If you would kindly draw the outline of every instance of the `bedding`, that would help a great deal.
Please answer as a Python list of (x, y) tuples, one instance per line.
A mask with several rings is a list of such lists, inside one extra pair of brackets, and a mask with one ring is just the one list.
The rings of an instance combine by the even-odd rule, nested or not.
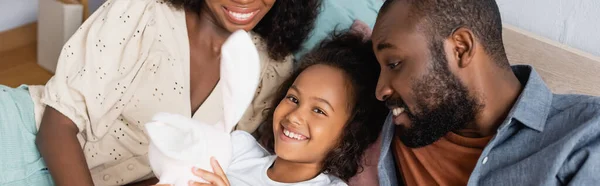
[(295, 59), (298, 60), (322, 40), (328, 36), (333, 30), (341, 30), (348, 29), (353, 24), (355, 20), (360, 20), (365, 23), (371, 28), (373, 28), (377, 14), (384, 1), (385, 0), (324, 0), (322, 3), (320, 13), (315, 22), (315, 27), (308, 38), (301, 47), (300, 51), (296, 52), (294, 55)]

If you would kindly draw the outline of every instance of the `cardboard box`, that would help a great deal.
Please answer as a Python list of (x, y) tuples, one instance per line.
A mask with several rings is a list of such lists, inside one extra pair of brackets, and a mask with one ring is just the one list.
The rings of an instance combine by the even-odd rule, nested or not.
[(77, 30), (82, 23), (83, 17), (83, 6), (80, 4), (68, 4), (60, 1), (52, 0), (40, 0), (39, 3), (38, 30), (38, 43), (37, 50), (38, 64), (42, 67), (54, 74), (59, 56), (63, 46), (68, 40)]

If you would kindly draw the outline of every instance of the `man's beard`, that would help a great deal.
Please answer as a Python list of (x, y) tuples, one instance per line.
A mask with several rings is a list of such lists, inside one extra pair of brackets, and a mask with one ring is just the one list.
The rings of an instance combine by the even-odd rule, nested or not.
[(416, 100), (416, 104), (412, 113), (401, 99), (390, 99), (387, 104), (406, 108), (405, 112), (413, 124), (410, 127), (398, 126), (397, 131), (401, 141), (408, 147), (415, 148), (426, 146), (435, 142), (445, 135), (449, 132), (464, 129), (468, 123), (473, 123), (477, 114), (483, 107), (477, 98), (469, 94), (468, 90), (456, 76), (450, 72), (443, 48), (440, 41), (438, 45), (434, 44), (429, 48), (432, 53), (433, 62), (427, 73), (422, 78), (413, 80), (412, 87), (413, 95)]

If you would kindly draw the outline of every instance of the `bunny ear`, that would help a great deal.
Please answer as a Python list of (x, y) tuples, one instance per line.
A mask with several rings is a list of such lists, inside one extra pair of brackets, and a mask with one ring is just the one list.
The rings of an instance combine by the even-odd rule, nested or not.
[(224, 43), (221, 50), (221, 63), (220, 80), (222, 84), (223, 103), (224, 113), (224, 131), (230, 132), (241, 118), (253, 99), (257, 87), (259, 82), (260, 70), (259, 54), (253, 41), (248, 33), (242, 30), (240, 30), (233, 33)]

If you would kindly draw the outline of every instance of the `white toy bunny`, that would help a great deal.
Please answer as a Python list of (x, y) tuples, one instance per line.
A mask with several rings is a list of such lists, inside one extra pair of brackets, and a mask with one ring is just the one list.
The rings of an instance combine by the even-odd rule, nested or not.
[(150, 140), (149, 150), (148, 154), (151, 167), (159, 180), (159, 184), (187, 185), (190, 180), (201, 182), (206, 182), (192, 174), (192, 167), (197, 167), (211, 172), (210, 157), (215, 157), (225, 172), (231, 162), (232, 148), (230, 133), (251, 103), (259, 81), (260, 66), (258, 52), (249, 34), (241, 30), (235, 32), (226, 40), (221, 49), (220, 80), (223, 105), (222, 118), (216, 123), (203, 123), (184, 116), (165, 113), (160, 113), (153, 117), (153, 121), (144, 125)]

